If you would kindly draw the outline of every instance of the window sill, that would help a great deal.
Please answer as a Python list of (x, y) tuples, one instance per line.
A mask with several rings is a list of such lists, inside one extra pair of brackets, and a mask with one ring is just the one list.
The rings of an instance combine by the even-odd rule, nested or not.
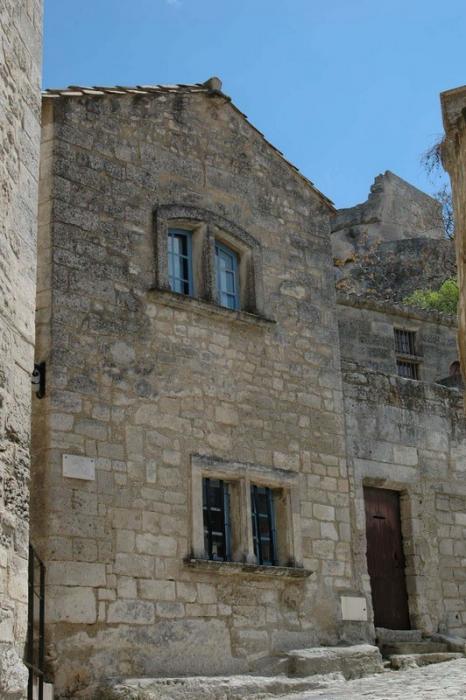
[(191, 558), (184, 561), (185, 566), (191, 569), (209, 573), (218, 573), (224, 575), (249, 575), (262, 577), (303, 579), (309, 577), (314, 572), (298, 567), (276, 566), (270, 566), (238, 562), (234, 562), (214, 561), (206, 559), (199, 559)]
[(407, 361), (420, 364), (423, 360), (423, 356), (418, 355), (414, 355), (397, 352), (396, 353), (396, 359), (399, 360), (403, 361)]
[(167, 306), (185, 311), (190, 310), (200, 314), (209, 316), (213, 315), (236, 322), (249, 325), (254, 325), (271, 326), (277, 322), (272, 319), (261, 315), (239, 310), (232, 310), (221, 306), (213, 302), (208, 302), (202, 299), (181, 294), (176, 293), (169, 290), (154, 287), (149, 290), (150, 296), (157, 296), (157, 301)]

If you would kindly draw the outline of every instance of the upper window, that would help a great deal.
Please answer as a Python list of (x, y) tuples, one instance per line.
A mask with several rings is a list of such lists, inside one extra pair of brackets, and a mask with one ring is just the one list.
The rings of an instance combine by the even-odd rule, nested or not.
[(417, 380), (419, 379), (419, 360), (417, 359), (416, 344), (416, 332), (395, 328), (394, 333), (397, 372), (399, 376)]
[(223, 561), (227, 561), (231, 560), (231, 545), (229, 484), (220, 479), (203, 478), (203, 505), (204, 539), (205, 552), (211, 560)]
[(217, 289), (219, 301), (222, 306), (232, 309), (239, 309), (239, 290), (238, 267), (238, 256), (234, 251), (217, 241), (215, 243)]
[(270, 488), (251, 485), (251, 497), (252, 523), (254, 547), (254, 552), (258, 563), (272, 566), (277, 563), (275, 520), (273, 496), (273, 492)]
[(193, 285), (192, 256), (192, 235), (191, 231), (180, 229), (170, 228), (168, 231), (168, 261), (169, 283), (172, 291), (192, 296), (194, 292)]
[[(199, 301), (210, 302), (234, 311), (241, 310), (251, 314), (264, 315), (264, 295), (262, 273), (262, 251), (258, 241), (235, 224), (216, 214), (196, 207), (175, 204), (159, 206), (154, 213), (154, 245), (156, 272), (155, 288), (175, 292), (180, 295), (194, 297)], [(200, 306), (189, 304), (194, 310)]]

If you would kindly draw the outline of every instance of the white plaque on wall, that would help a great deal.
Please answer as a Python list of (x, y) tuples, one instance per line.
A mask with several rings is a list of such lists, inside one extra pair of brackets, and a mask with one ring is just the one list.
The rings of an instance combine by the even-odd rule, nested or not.
[(95, 459), (77, 455), (65, 454), (63, 456), (63, 476), (65, 477), (91, 481), (95, 481)]
[(367, 621), (368, 618), (367, 613), (367, 608), (366, 599), (363, 597), (341, 596), (342, 619), (349, 621)]

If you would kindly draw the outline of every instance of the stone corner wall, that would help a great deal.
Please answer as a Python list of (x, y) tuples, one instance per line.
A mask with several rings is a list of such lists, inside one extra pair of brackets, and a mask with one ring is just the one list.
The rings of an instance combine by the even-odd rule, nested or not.
[(460, 298), (458, 311), (459, 317), (459, 325), (458, 340), (463, 376), (466, 376), (466, 253), (466, 109), (466, 86), (457, 89), (442, 93), (441, 98), (443, 118), (446, 137), (443, 146), (442, 158), (451, 180), (455, 221), (455, 237), (458, 268), (458, 279), (460, 291)]
[(29, 458), (31, 389), (30, 378), (33, 362), (36, 253), (37, 188), (40, 133), (40, 93), (42, 0), (3, 0), (0, 9), (0, 97), (2, 108), (0, 125), (0, 379), (0, 698), (23, 697), (28, 673), (22, 662), (27, 626)]

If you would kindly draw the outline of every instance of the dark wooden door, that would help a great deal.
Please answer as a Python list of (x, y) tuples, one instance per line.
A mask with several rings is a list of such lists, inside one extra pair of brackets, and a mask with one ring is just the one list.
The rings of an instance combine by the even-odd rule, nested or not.
[(366, 518), (367, 552), (368, 573), (370, 577), (375, 626), (401, 630), (410, 628), (408, 603), (405, 576), (405, 564), (403, 552), (400, 513), (399, 493), (395, 491), (365, 487), (364, 491)]

